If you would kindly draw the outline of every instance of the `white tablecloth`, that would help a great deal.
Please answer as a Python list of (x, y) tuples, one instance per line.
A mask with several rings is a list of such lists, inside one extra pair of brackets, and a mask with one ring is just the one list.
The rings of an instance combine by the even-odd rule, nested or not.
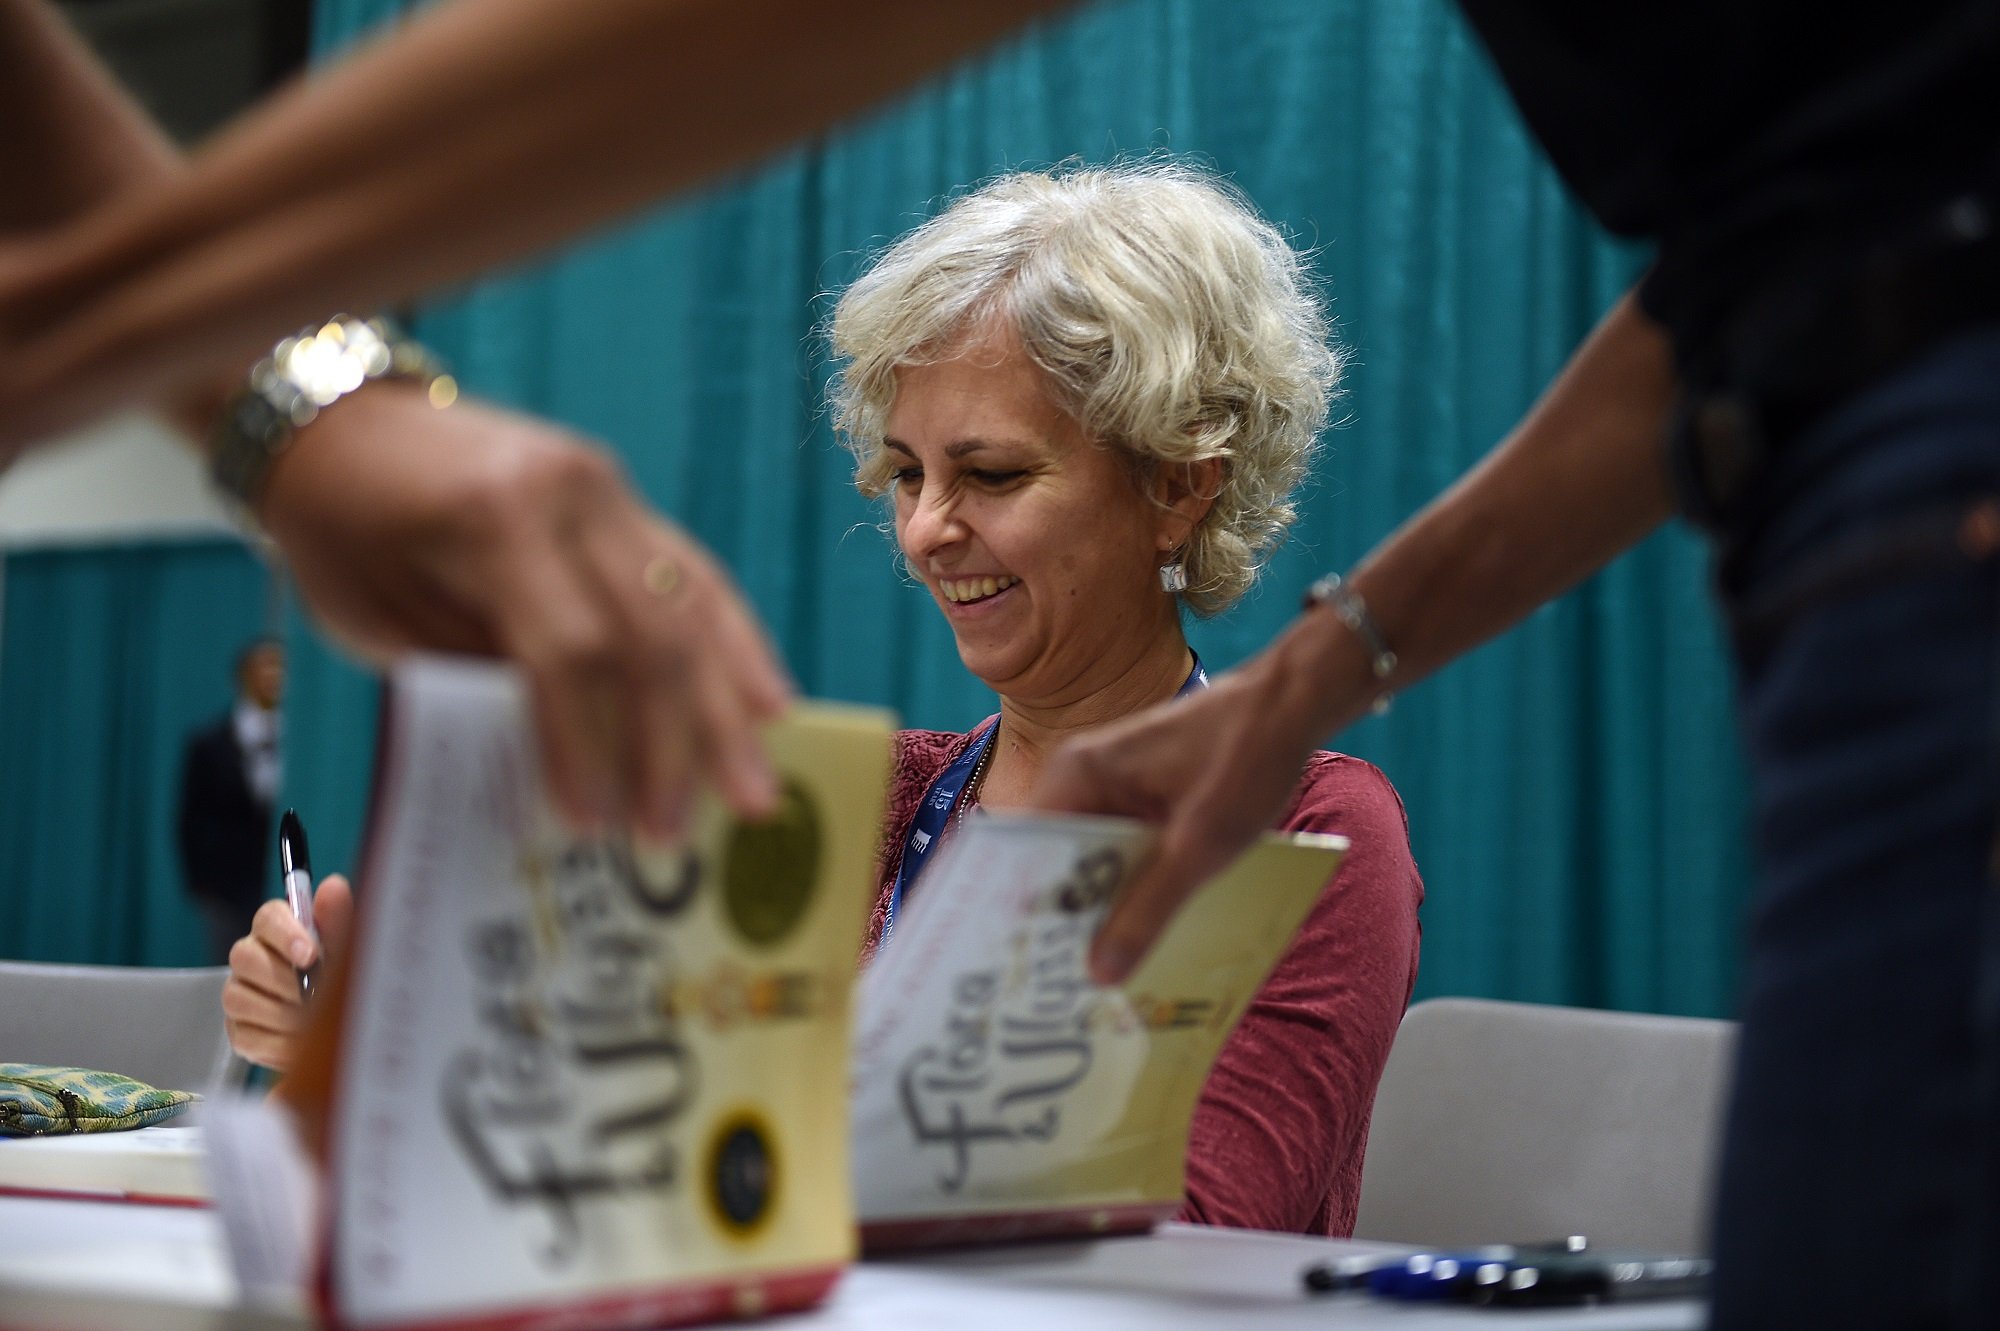
[[(1341, 1254), (1381, 1249), (1379, 1245), (1174, 1225), (1148, 1237), (954, 1251), (855, 1266), (822, 1309), (765, 1323), (776, 1331), (1173, 1331), (1265, 1331), (1361, 1328), (1431, 1331), (1486, 1327), (1494, 1331), (1693, 1331), (1703, 1324), (1699, 1305), (1681, 1302), (1585, 1310), (1493, 1312), (1307, 1295), (1299, 1277), (1306, 1266)], [(0, 1197), (0, 1331), (297, 1331), (310, 1323), (298, 1310), (255, 1312), (238, 1309), (216, 1217), (210, 1211), (131, 1204)]]

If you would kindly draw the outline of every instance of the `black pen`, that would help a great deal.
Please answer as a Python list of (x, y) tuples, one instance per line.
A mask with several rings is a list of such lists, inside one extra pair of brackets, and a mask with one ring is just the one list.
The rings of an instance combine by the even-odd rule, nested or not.
[[(313, 918), (313, 883), (306, 837), (302, 823), (294, 809), (287, 809), (281, 818), (278, 834), (279, 857), (282, 883), (289, 908), (313, 940), (317, 952), (319, 939)], [(313, 996), (319, 965), (317, 955), (313, 963), (297, 972), (302, 999), (310, 1000)]]

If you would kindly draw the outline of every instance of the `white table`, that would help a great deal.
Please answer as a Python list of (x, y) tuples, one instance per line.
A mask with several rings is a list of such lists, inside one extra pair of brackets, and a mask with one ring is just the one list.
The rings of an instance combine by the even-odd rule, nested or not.
[[(1382, 1245), (1172, 1225), (1149, 1237), (955, 1251), (857, 1265), (820, 1310), (766, 1322), (775, 1331), (1070, 1331), (1174, 1331), (1393, 1328), (1397, 1331), (1693, 1331), (1704, 1323), (1701, 1305), (1688, 1301), (1587, 1310), (1497, 1312), (1375, 1302), (1359, 1296), (1317, 1297), (1304, 1293), (1299, 1276), (1307, 1265), (1346, 1253), (1386, 1250)], [(261, 1312), (239, 1309), (215, 1214), (206, 1210), (114, 1203), (0, 1197), (0, 1331), (303, 1331), (311, 1322), (299, 1309)]]

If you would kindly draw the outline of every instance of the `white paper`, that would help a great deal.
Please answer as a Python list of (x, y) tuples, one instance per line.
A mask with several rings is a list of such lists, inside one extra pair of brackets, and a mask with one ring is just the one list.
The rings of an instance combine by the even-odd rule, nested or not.
[(320, 1193), (318, 1179), (288, 1112), (275, 1102), (246, 1096), (218, 1096), (204, 1103), (203, 1129), (206, 1137), (205, 1167), (231, 1265), (246, 1303), (293, 1307), (302, 1301), (309, 1272)]

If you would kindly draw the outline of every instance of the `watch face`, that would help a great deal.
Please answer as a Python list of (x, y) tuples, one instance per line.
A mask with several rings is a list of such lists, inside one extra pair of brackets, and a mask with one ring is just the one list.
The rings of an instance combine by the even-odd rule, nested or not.
[(337, 316), (280, 341), (269, 356), (257, 364), (218, 421), (211, 451), (211, 474), (222, 490), (248, 506), (256, 503), (272, 459), (282, 450), (294, 430), (311, 422), (321, 409), (374, 379), (404, 377), (430, 381), (434, 405), (447, 405), (457, 391), (431, 353), (383, 320)]

